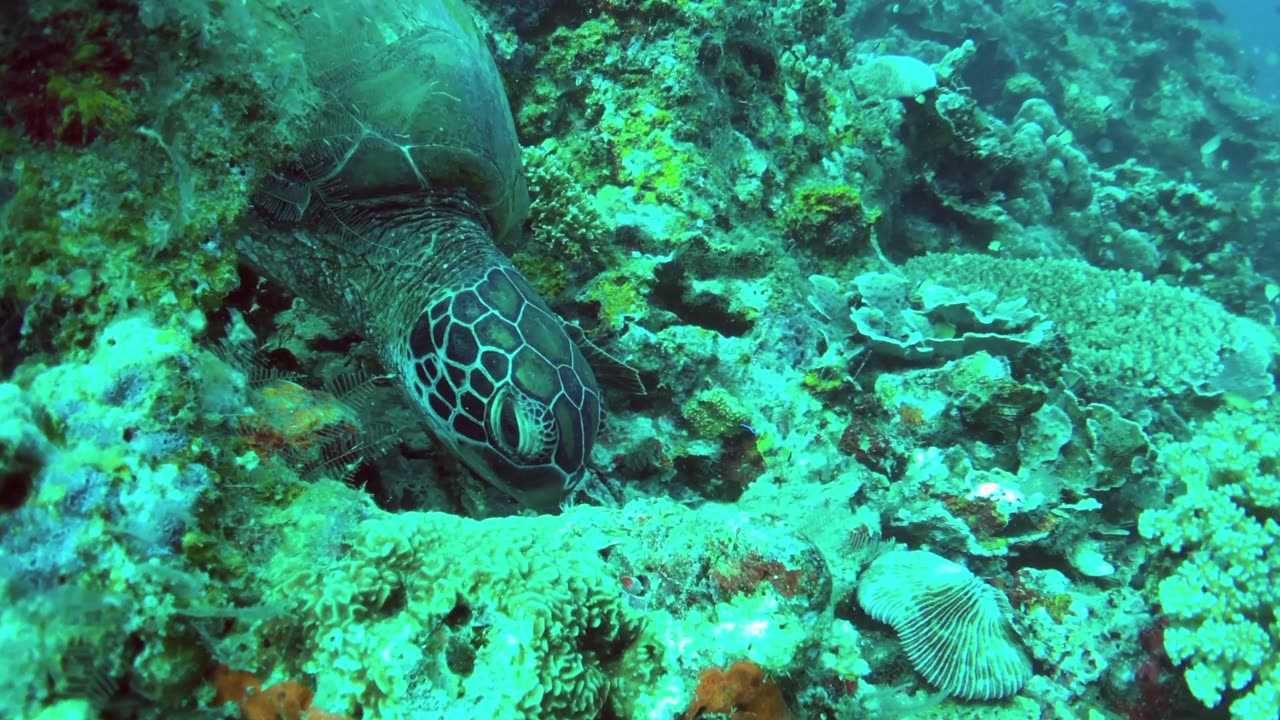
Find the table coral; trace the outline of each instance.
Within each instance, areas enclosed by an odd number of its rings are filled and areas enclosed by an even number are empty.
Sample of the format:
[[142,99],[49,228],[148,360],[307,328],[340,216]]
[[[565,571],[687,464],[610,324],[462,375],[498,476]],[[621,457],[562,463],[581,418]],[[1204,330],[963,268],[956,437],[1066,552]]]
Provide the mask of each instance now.
[[[1004,299],[1026,299],[1028,308],[1044,315],[1064,337],[1072,353],[1070,368],[1081,371],[1100,397],[1109,391],[1136,404],[1151,398],[1184,395],[1234,393],[1254,399],[1274,393],[1274,382],[1266,368],[1276,353],[1276,342],[1267,328],[1229,313],[1223,306],[1193,290],[1141,279],[1136,273],[1100,269],[1076,260],[1043,258],[1026,260],[975,254],[936,254],[912,259],[903,265],[905,275],[920,280],[929,280],[965,291],[989,291]],[[1125,410],[1127,405],[1115,400],[1116,409]]]
[[909,360],[927,360],[943,357],[957,357],[981,351],[999,355],[1014,356],[1045,341],[1049,335],[1050,326],[1041,315],[1026,308],[1025,300],[1009,297],[998,297],[990,292],[974,288],[958,291],[949,286],[893,273],[871,272],[861,274],[852,280],[852,290],[831,295],[832,280],[815,275],[809,280],[827,290],[814,307],[838,327],[851,327],[855,336],[876,353]]

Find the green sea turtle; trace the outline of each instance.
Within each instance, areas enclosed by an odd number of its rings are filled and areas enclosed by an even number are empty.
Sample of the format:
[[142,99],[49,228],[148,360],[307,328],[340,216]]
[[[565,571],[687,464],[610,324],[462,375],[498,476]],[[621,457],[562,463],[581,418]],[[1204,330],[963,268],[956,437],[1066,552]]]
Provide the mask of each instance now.
[[282,167],[254,198],[266,221],[238,242],[243,258],[299,295],[332,311],[374,343],[385,365],[397,373],[435,435],[478,474],[533,508],[552,512],[584,473],[602,418],[601,392],[587,356],[598,363],[612,360],[585,342],[579,331],[556,316],[497,246],[518,236],[527,213],[528,199],[512,117],[497,69],[467,9],[457,0],[420,0],[411,6],[351,11],[349,20],[315,19],[302,28],[309,66],[324,97],[298,158]]

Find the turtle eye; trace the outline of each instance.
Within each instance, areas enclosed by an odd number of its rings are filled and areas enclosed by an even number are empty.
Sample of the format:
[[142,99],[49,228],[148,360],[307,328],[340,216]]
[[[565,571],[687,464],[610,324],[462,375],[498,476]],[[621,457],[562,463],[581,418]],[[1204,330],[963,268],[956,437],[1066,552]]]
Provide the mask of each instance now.
[[496,396],[490,405],[487,420],[489,435],[495,445],[510,458],[519,462],[534,463],[547,462],[552,455],[556,439],[556,429],[550,410],[528,396],[512,385],[507,384],[498,390]]

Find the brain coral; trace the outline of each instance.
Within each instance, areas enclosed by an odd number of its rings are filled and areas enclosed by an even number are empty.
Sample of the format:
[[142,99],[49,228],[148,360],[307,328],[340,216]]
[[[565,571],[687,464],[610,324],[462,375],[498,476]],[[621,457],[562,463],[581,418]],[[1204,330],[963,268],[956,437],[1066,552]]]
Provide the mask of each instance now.
[[276,582],[266,597],[289,611],[285,618],[267,621],[302,638],[284,660],[301,662],[294,670],[316,677],[318,705],[362,717],[595,718],[603,711],[611,687],[609,666],[639,629],[595,549],[577,549],[559,534],[554,518],[497,518],[480,521],[438,513],[386,514],[371,507],[335,509],[335,502],[351,496],[324,489],[324,482],[299,504],[313,508],[294,521],[271,567]]
[[933,280],[965,291],[990,290],[1004,300],[1027,298],[1029,308],[1046,316],[1064,337],[1072,354],[1071,366],[1100,391],[1129,390],[1146,397],[1200,393],[1233,392],[1253,399],[1269,395],[1275,390],[1268,368],[1276,352],[1276,337],[1258,323],[1233,315],[1218,303],[1187,288],[1143,280],[1137,273],[1096,268],[1078,260],[1046,258],[1022,259],[973,254],[936,254],[910,259],[902,270],[913,278]]

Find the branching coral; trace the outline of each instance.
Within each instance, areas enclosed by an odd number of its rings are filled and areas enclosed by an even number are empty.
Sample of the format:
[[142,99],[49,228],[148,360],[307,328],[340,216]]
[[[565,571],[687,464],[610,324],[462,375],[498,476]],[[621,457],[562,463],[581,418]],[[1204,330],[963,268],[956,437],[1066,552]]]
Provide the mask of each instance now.
[[1234,720],[1273,718],[1280,699],[1280,623],[1276,618],[1276,599],[1280,581],[1280,566],[1271,550],[1280,539],[1280,527],[1275,518],[1280,505],[1280,436],[1275,431],[1275,417],[1261,418],[1245,413],[1224,413],[1202,426],[1194,439],[1167,448],[1161,460],[1166,471],[1186,487],[1167,507],[1155,507],[1141,514],[1138,527],[1143,536],[1154,539],[1178,557],[1176,566],[1157,583],[1158,600],[1170,624],[1164,631],[1164,647],[1173,662],[1185,665],[1188,688],[1205,706],[1216,707],[1227,695],[1234,698],[1229,707]]

